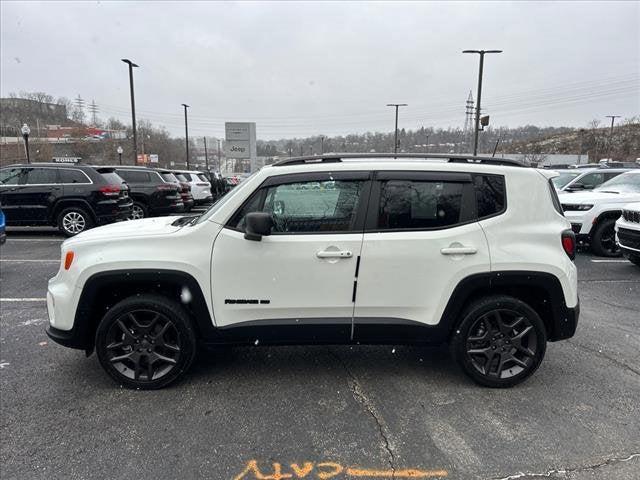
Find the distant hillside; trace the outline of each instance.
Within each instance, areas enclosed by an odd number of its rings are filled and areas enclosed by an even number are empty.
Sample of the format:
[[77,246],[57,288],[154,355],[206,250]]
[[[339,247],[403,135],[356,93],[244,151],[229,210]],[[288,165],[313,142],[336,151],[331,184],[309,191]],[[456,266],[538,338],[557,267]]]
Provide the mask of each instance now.
[[597,160],[603,158],[612,158],[616,160],[625,160],[630,161],[640,157],[640,123],[629,123],[625,125],[614,127],[612,137],[609,128],[578,129],[563,133],[555,134],[506,144],[498,150],[505,153],[568,154],[588,154],[590,159]]

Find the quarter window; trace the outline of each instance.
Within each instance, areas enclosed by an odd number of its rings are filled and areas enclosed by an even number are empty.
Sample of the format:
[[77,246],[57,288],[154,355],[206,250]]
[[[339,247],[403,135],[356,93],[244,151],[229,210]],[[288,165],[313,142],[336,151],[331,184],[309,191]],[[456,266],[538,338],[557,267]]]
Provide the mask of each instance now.
[[230,226],[244,230],[244,218],[247,213],[257,211],[270,212],[274,221],[273,234],[318,233],[324,233],[354,231],[356,215],[361,197],[364,181],[350,180],[332,180],[330,181],[316,181],[282,184],[264,188],[256,192],[253,196],[230,222]]
[[60,178],[60,182],[68,184],[73,183],[79,183],[86,184],[91,183],[87,177],[83,172],[79,170],[67,169],[60,169],[59,172]]
[[26,184],[57,184],[57,169],[51,168],[32,168],[27,170],[27,175]]
[[127,183],[150,183],[150,176],[149,172],[142,171],[124,170],[116,170],[117,174],[124,179]]
[[478,218],[480,219],[492,216],[502,212],[505,206],[505,188],[504,177],[499,175],[475,175],[474,182],[477,202]]

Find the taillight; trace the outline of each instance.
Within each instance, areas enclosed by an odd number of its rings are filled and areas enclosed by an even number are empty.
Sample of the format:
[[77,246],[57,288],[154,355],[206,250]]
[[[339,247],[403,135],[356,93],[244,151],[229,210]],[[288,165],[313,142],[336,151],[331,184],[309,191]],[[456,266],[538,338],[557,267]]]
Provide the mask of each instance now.
[[562,232],[561,239],[562,245],[565,252],[571,260],[575,260],[576,246],[576,240],[575,233],[571,230],[566,230]]
[[119,185],[108,185],[106,186],[100,187],[99,191],[104,195],[107,196],[117,196],[120,194],[121,188]]
[[74,252],[72,251],[68,251],[65,256],[64,264],[64,268],[65,270],[69,270],[74,258]]
[[169,184],[159,184],[161,185],[157,185],[156,189],[162,191],[167,191],[171,190],[176,191],[178,190],[177,186]]

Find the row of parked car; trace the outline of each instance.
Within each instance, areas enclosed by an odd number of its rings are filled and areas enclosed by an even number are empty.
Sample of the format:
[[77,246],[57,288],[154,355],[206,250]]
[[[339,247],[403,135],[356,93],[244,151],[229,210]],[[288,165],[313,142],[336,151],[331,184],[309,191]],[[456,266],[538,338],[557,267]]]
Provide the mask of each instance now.
[[73,236],[94,226],[125,220],[187,212],[195,205],[208,204],[226,193],[234,185],[217,173],[163,169],[134,166],[96,166],[77,164],[40,163],[11,165],[0,169],[0,207],[3,211],[7,225],[24,226],[57,226],[64,235]]

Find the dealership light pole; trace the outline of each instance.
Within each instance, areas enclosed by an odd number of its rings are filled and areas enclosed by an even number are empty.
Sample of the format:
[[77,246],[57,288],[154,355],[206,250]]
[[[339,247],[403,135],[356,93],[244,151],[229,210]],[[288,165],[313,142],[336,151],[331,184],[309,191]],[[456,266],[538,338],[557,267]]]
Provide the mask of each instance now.
[[481,101],[482,83],[483,73],[484,55],[488,53],[502,53],[502,50],[465,50],[461,53],[471,53],[480,55],[478,82],[477,100],[476,107],[475,125],[474,134],[474,143],[473,156],[477,155],[478,143],[478,138],[480,123]]
[[189,105],[183,103],[182,105],[184,108],[185,125],[185,129],[186,161],[186,169],[189,170],[189,142],[188,129],[187,110],[189,107]]
[[395,128],[394,133],[395,131],[394,140],[394,154],[397,154],[398,146],[398,111],[399,107],[404,106],[408,106],[408,104],[387,104],[387,106],[395,107]]
[[128,64],[129,70],[130,92],[132,119],[133,145],[133,149],[134,165],[137,164],[137,132],[135,110],[134,84],[133,79],[133,68],[139,66],[128,59],[121,59],[124,63]]
[[30,158],[28,141],[30,132],[30,128],[29,127],[26,123],[22,125],[21,132],[24,140],[25,150],[26,157],[27,163],[30,163]]
[[208,154],[207,149],[207,142],[206,137],[207,136],[203,137],[204,142],[205,158],[205,162],[207,173],[209,170]]
[[119,158],[119,164],[122,165],[122,158],[123,148],[120,146],[117,147],[117,151]]
[[324,141],[325,137],[324,136],[320,136],[321,142],[321,154],[324,154]]

